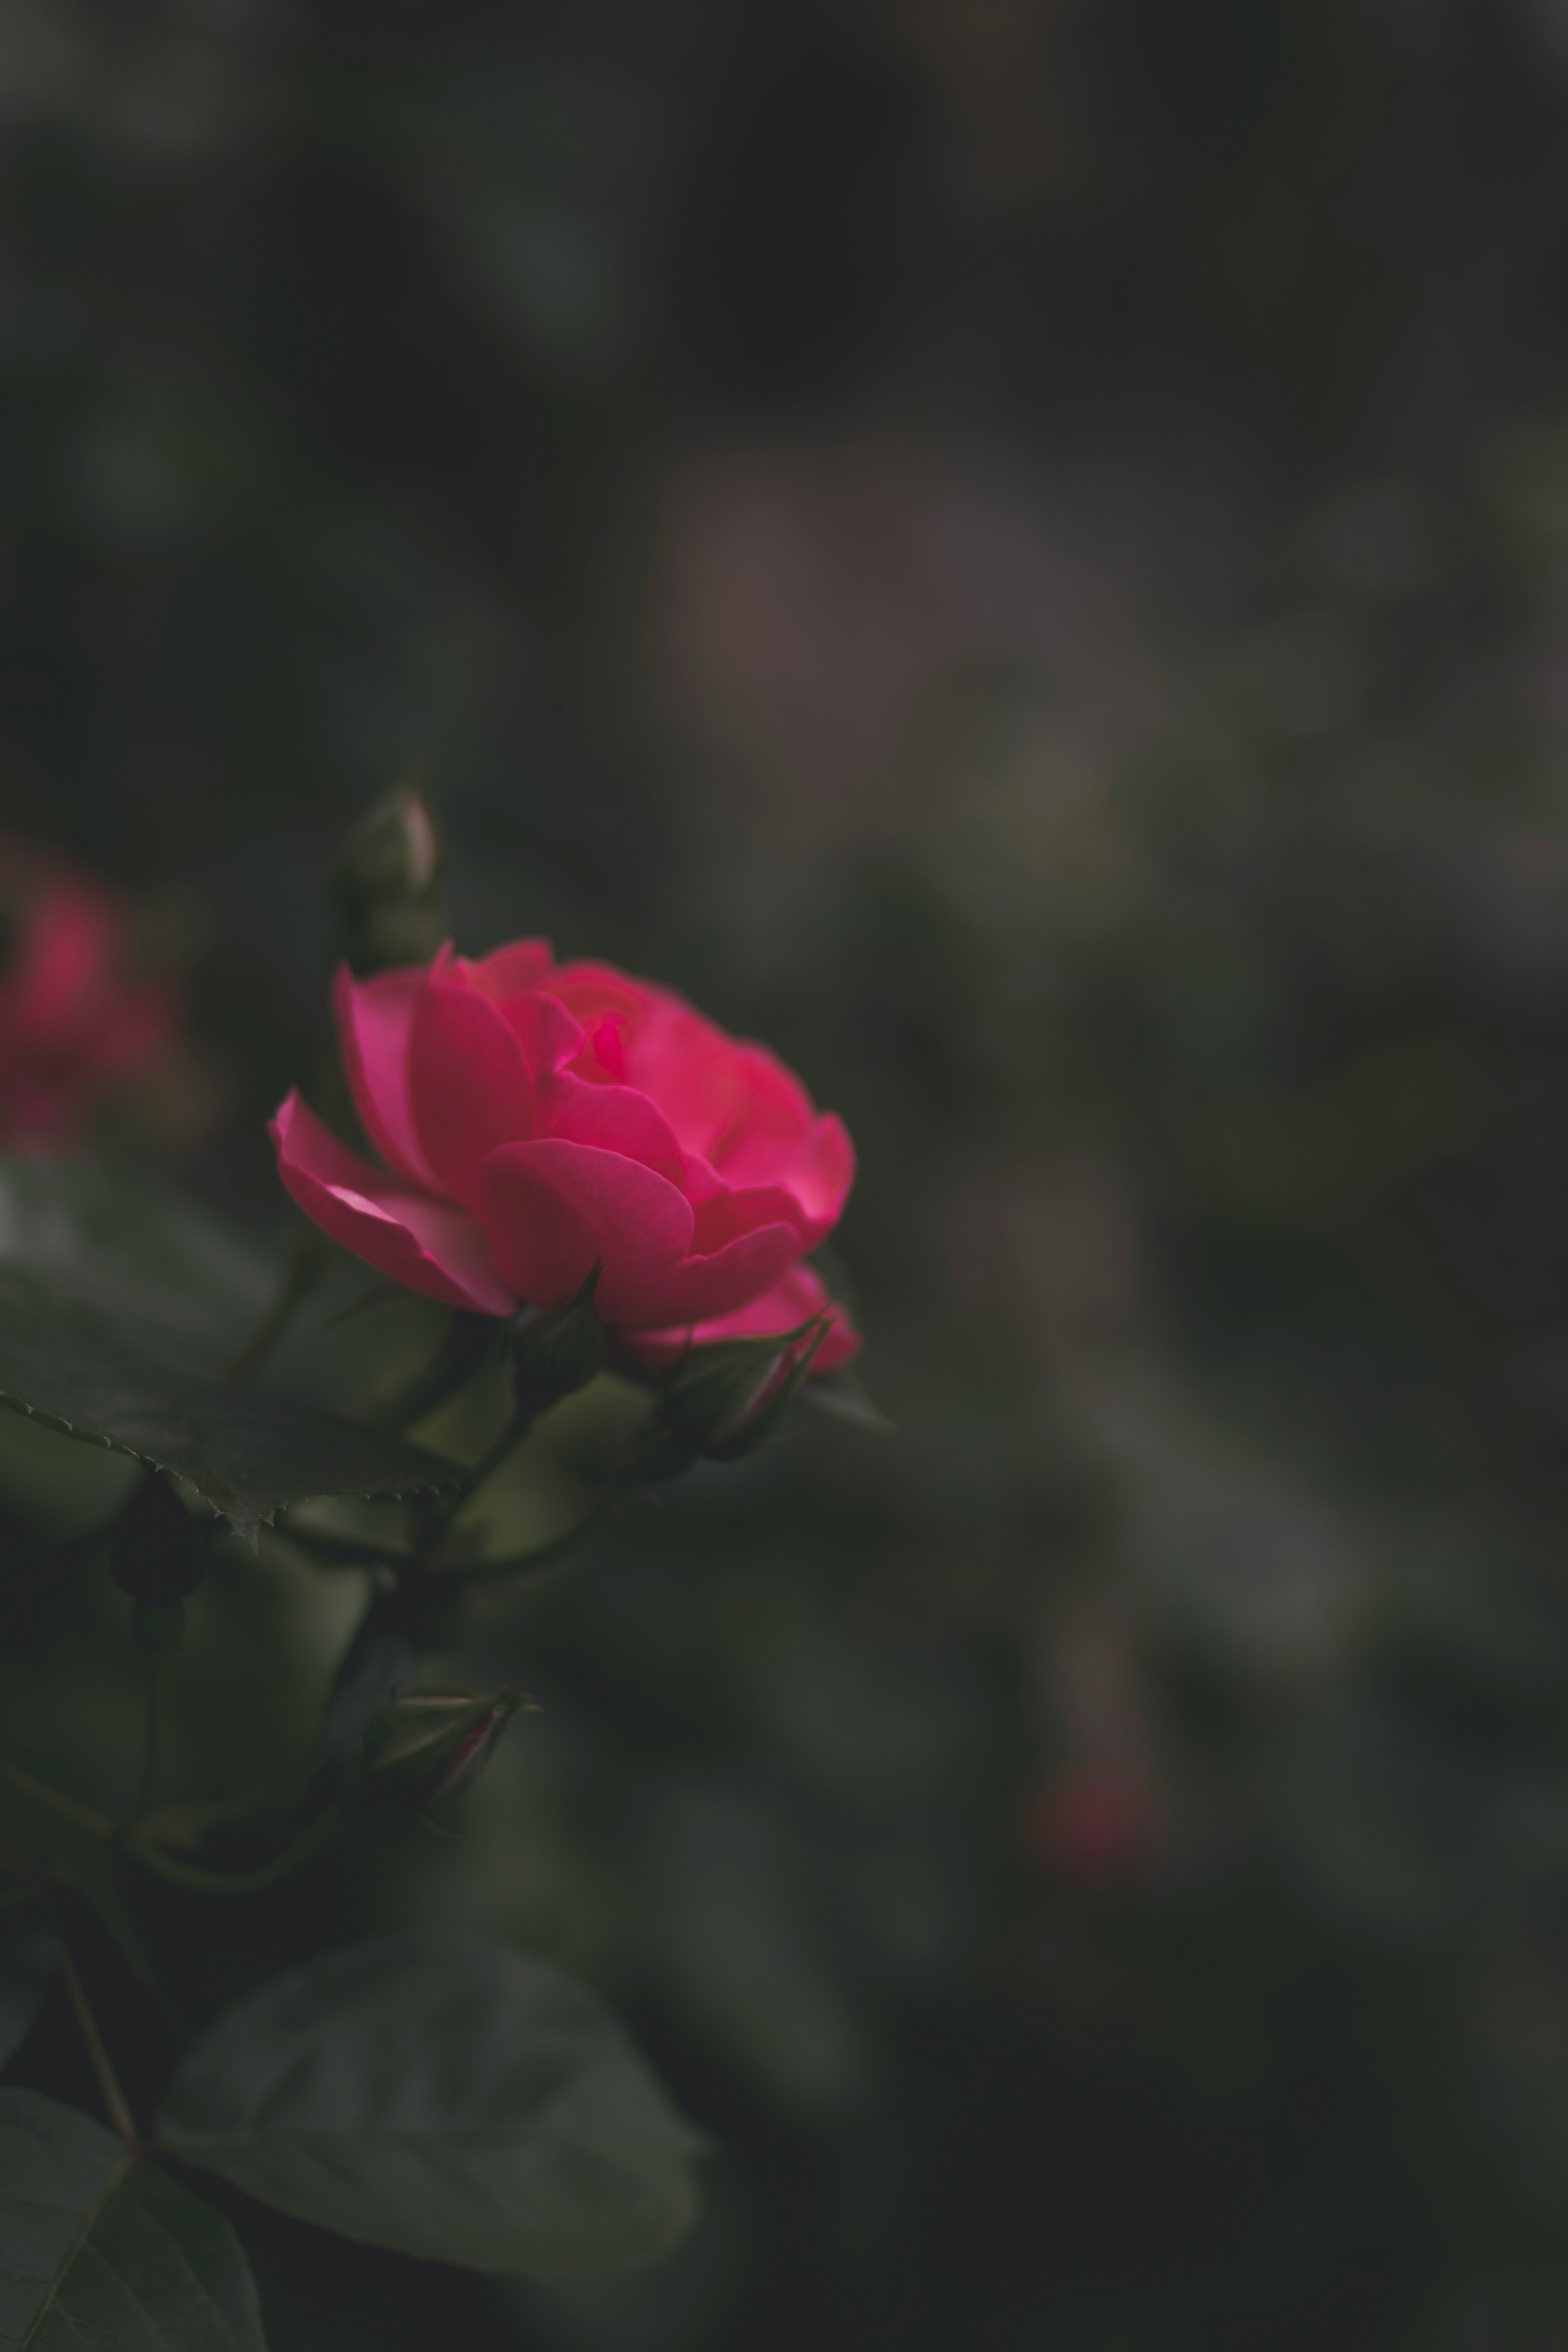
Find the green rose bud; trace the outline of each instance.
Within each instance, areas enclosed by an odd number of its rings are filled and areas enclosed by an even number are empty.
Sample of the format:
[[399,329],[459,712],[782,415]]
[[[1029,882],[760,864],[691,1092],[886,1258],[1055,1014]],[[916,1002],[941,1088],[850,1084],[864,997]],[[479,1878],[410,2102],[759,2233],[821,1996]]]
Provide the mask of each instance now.
[[484,1696],[457,1692],[416,1691],[396,1695],[385,1703],[367,1728],[353,1780],[361,1793],[412,1810],[460,1794],[486,1766],[519,1699],[512,1692]]
[[176,1610],[203,1580],[207,1569],[210,1541],[216,1521],[193,1517],[163,1473],[151,1473],[115,1526],[110,1547],[110,1575],[115,1584],[143,1608],[166,1613]]
[[725,1342],[690,1350],[673,1369],[652,1417],[640,1432],[634,1446],[633,1475],[647,1479],[678,1475],[699,1458],[734,1461],[754,1450],[772,1434],[806,1375],[829,1325],[823,1317],[782,1336]]
[[341,926],[344,952],[355,974],[364,975],[395,965],[427,962],[448,935],[450,928],[444,886],[445,849],[430,814],[419,793],[403,786],[373,807],[351,831],[328,884]]

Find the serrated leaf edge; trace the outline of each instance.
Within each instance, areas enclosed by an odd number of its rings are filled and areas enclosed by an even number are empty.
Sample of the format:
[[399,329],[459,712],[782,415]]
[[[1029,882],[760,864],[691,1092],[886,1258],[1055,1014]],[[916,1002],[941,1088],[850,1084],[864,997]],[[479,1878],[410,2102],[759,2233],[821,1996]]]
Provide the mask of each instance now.
[[[44,1409],[29,1404],[8,1391],[0,1390],[0,1405],[75,1442],[94,1445],[142,1463],[154,1470],[184,1476],[158,1456],[98,1432],[86,1429]],[[455,1488],[461,1481],[461,1469],[455,1465],[448,1474],[413,1486],[362,1490],[355,1487],[334,1487],[319,1496],[300,1496],[275,1505],[271,1512],[258,1515],[258,1526],[274,1527],[278,1511],[315,1500],[363,1499],[367,1502],[407,1502],[420,1496]],[[255,1549],[254,1538],[241,1536]]]

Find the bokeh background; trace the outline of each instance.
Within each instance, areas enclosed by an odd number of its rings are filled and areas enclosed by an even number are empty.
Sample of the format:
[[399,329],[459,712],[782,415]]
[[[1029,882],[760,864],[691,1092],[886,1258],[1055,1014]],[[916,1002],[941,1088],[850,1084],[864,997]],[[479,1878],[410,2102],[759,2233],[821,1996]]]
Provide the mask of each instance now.
[[200,1050],[142,1150],[258,1231],[284,1223],[260,1121],[322,1052],[326,866],[356,812],[408,776],[443,810],[462,946],[534,932],[657,975],[789,1058],[858,1137],[863,1172],[838,1242],[889,1436],[816,1421],[742,1472],[700,1474],[537,1597],[479,1614],[461,1670],[521,1678],[541,1699],[469,1801],[464,1841],[383,1854],[355,1916],[462,1918],[560,1957],[606,1987],[719,2149],[701,2231],[657,2270],[566,2288],[492,2289],[252,2218],[278,2352],[517,2347],[574,2352],[1545,2352],[1568,2336],[1568,10],[1552,0],[2,0],[0,39],[0,819],[141,891],[187,971]]

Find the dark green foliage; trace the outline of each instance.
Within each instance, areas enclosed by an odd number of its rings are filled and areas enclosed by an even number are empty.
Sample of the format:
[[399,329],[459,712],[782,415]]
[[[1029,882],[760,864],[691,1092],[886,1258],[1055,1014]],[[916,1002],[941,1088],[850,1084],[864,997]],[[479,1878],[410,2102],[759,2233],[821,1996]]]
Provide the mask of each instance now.
[[85,2116],[28,2090],[0,2090],[0,2347],[6,2352],[266,2352],[255,2287],[232,2231],[207,2205],[145,2162],[133,2158],[118,2138]]
[[308,1408],[226,1387],[218,1368],[204,1374],[176,1368],[161,1347],[155,1354],[119,1298],[100,1304],[90,1281],[42,1274],[9,1264],[0,1267],[0,1402],[73,1437],[123,1452],[187,1480],[253,1546],[259,1528],[288,1504],[331,1495],[398,1496],[438,1489],[450,1481],[447,1466],[417,1447]]
[[118,1450],[187,1480],[248,1544],[286,1504],[342,1493],[399,1495],[432,1491],[450,1481],[447,1466],[407,1443],[281,1397],[232,1387],[226,1370],[268,1300],[268,1265],[205,1210],[175,1193],[91,1163],[57,1166],[26,1160],[0,1165],[0,1402],[76,1438]]
[[18,1905],[0,1914],[0,2067],[5,2065],[27,2033],[48,1985],[56,1961],[56,1943],[52,1927],[40,1916],[37,1905]]
[[184,2057],[158,2121],[159,2143],[185,2163],[216,2171],[263,2201],[355,2239],[492,2273],[547,2275],[647,2262],[688,2226],[698,2204],[692,2168],[702,2142],[672,2107],[605,2005],[555,1969],[492,1943],[408,1934],[327,1953],[260,1989],[219,2018]]

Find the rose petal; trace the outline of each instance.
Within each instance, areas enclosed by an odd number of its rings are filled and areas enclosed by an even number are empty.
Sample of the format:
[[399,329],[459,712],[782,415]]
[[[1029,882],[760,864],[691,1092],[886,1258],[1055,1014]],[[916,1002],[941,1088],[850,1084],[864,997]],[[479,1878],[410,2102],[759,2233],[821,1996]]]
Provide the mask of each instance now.
[[772,1286],[798,1258],[802,1245],[796,1225],[779,1222],[744,1234],[710,1254],[692,1255],[679,1267],[659,1303],[650,1298],[644,1312],[622,1318],[629,1324],[665,1324],[702,1320],[731,1312]]
[[503,1001],[498,1009],[519,1040],[528,1069],[535,1079],[554,1073],[581,1048],[584,1034],[576,1020],[551,997],[536,991],[524,992]]
[[781,1335],[826,1309],[833,1320],[812,1361],[811,1377],[825,1375],[850,1360],[862,1346],[861,1338],[840,1307],[830,1299],[821,1280],[811,1267],[802,1265],[795,1267],[765,1293],[731,1313],[678,1328],[628,1332],[622,1336],[628,1352],[640,1362],[659,1369],[673,1363],[690,1348],[729,1339]]
[[809,1097],[797,1079],[767,1049],[754,1044],[732,1047],[741,1096],[730,1124],[710,1154],[714,1165],[733,1184],[760,1183],[778,1179],[809,1134],[816,1115]]
[[467,1213],[403,1188],[345,1148],[314,1115],[296,1091],[289,1096],[269,1125],[284,1187],[304,1213],[342,1246],[401,1285],[446,1304],[499,1317],[511,1314],[518,1302],[498,1276],[484,1234]]
[[551,972],[553,953],[548,941],[533,940],[510,943],[476,961],[458,957],[453,962],[453,974],[459,982],[499,1004],[521,993],[541,991]]
[[577,961],[561,967],[550,977],[549,991],[587,1031],[608,1015],[632,1031],[639,1027],[646,1017],[652,992],[609,964]]
[[644,1094],[627,1087],[592,1084],[564,1072],[548,1079],[540,1090],[537,1121],[538,1132],[620,1153],[655,1171],[679,1190],[684,1190],[685,1159],[666,1120]]
[[342,1062],[358,1116],[367,1136],[389,1168],[431,1193],[442,1190],[419,1145],[415,1129],[409,1093],[409,1038],[415,1006],[426,985],[422,968],[395,969],[360,982],[346,964],[340,967],[334,982],[333,1005]]
[[803,1211],[807,1248],[816,1248],[836,1226],[855,1178],[857,1163],[853,1145],[842,1122],[834,1113],[818,1116],[796,1154],[777,1171],[774,1181],[792,1193]]
[[729,1193],[731,1189],[705,1159],[688,1150],[682,1153],[684,1175],[682,1188],[694,1208],[705,1202]]
[[505,1145],[490,1153],[483,1167],[479,1214],[502,1275],[530,1304],[547,1308],[573,1297],[597,1260],[603,1268],[595,1302],[606,1320],[629,1323],[669,1321],[681,1311],[664,1307],[687,1257],[692,1233],[692,1211],[676,1186],[636,1160],[558,1137]]
[[533,1130],[534,1092],[519,1039],[498,1008],[486,997],[466,987],[433,978],[419,998],[412,1023],[409,1062],[410,1091],[416,1133],[441,1191],[468,1208],[478,1208],[483,1160],[499,1145],[525,1139]]
[[662,994],[651,996],[646,1019],[627,1045],[627,1079],[658,1104],[685,1150],[715,1162],[715,1155],[744,1109],[747,1095],[744,1066],[735,1043],[678,998]]
[[805,1221],[795,1194],[782,1186],[763,1186],[737,1189],[725,1187],[695,1205],[694,1254],[710,1256],[735,1239],[769,1225],[788,1224],[797,1233],[797,1253],[805,1246],[803,1229]]
[[607,1013],[597,1019],[586,1032],[575,1063],[575,1073],[589,1082],[624,1084],[626,1076],[626,1020],[616,1014]]

